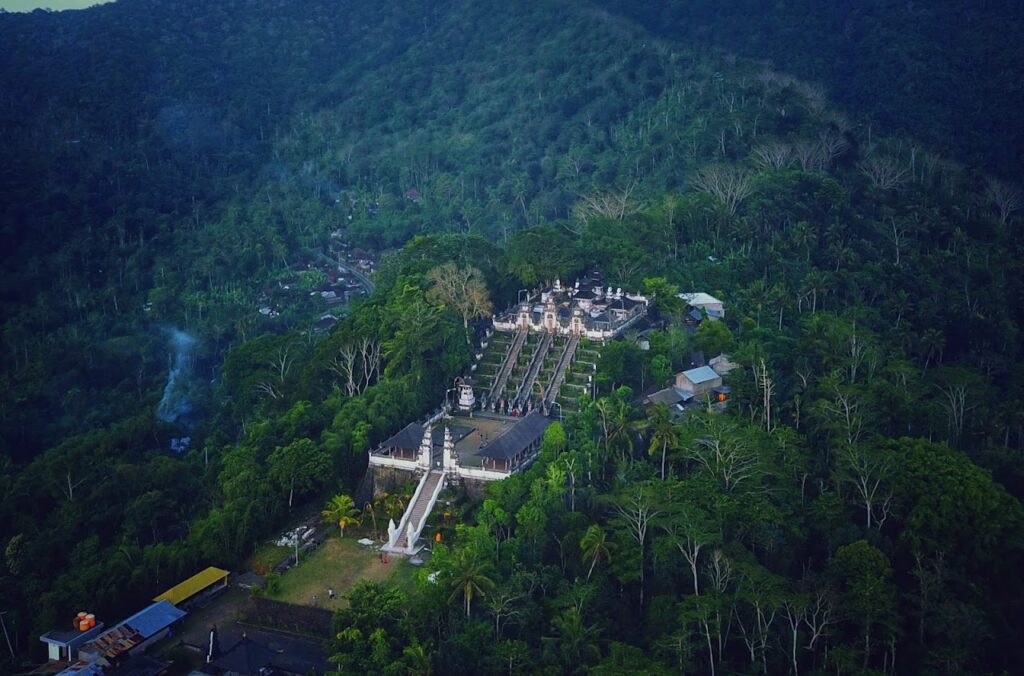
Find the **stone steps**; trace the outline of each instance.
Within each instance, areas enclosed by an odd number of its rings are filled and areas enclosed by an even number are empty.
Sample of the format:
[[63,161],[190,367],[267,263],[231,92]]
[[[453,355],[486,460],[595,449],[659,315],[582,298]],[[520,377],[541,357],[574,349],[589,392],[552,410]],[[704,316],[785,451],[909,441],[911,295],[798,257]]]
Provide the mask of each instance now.
[[[420,524],[430,504],[438,484],[442,480],[444,476],[442,472],[431,471],[428,475],[425,483],[415,503],[408,508],[409,518],[402,521],[406,524],[413,524],[415,528]],[[408,538],[406,529],[403,529],[402,533],[396,541],[395,546],[400,549],[405,549],[408,545]]]

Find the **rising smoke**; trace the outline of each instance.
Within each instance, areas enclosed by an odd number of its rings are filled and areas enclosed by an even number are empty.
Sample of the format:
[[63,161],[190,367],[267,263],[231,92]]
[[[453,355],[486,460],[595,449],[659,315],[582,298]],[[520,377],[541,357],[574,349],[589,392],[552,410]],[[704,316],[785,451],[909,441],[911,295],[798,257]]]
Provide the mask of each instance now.
[[197,340],[194,336],[175,328],[168,328],[167,332],[170,339],[169,369],[168,378],[163,394],[156,411],[157,419],[171,424],[193,410],[189,395],[192,370],[192,356]]

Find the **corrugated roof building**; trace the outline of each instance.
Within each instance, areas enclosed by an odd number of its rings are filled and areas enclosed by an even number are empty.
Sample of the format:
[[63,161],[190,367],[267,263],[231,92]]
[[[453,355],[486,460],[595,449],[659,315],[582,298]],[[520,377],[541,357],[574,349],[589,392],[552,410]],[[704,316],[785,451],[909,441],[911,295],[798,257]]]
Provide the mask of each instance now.
[[209,567],[202,571],[169,589],[153,599],[154,602],[165,601],[178,605],[198,594],[214,586],[223,587],[227,585],[228,571],[213,567]]
[[675,385],[676,389],[693,394],[695,397],[709,393],[715,388],[723,384],[722,377],[711,368],[707,366],[702,366],[697,368],[691,369],[677,374]]
[[81,646],[78,657],[79,661],[62,671],[58,676],[93,676],[106,673],[144,650],[150,645],[164,638],[172,625],[182,619],[187,613],[165,599],[152,604],[123,621],[113,628],[104,632],[88,643]]

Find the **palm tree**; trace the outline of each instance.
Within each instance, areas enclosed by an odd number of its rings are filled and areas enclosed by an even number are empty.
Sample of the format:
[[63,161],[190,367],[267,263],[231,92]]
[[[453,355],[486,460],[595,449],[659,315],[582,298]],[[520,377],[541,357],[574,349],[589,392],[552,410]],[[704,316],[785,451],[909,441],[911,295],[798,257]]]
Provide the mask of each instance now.
[[496,587],[495,583],[489,576],[493,568],[489,561],[481,561],[467,550],[458,549],[453,559],[451,586],[453,591],[449,597],[449,603],[454,603],[457,598],[462,597],[467,618],[470,616],[472,600],[476,596],[484,597]]
[[756,308],[756,326],[760,326],[762,308],[770,302],[770,291],[764,279],[757,279],[742,293],[748,305]]
[[793,243],[804,250],[805,256],[805,262],[809,262],[811,250],[812,246],[816,243],[817,235],[808,222],[804,221],[800,221],[791,229],[790,233]]
[[364,506],[361,513],[361,520],[360,525],[363,525],[363,521],[368,515],[371,519],[374,539],[376,540],[378,532],[376,520],[376,511],[373,502],[367,502]]
[[379,495],[375,500],[377,507],[381,508],[387,517],[393,519],[399,518],[405,510],[409,499],[408,495],[401,493],[396,493],[386,492]]
[[586,625],[582,614],[576,606],[569,608],[560,615],[553,619],[552,627],[557,634],[557,638],[545,638],[545,640],[555,642],[565,665],[572,667],[574,671],[579,669],[588,662],[600,659],[600,651],[597,645],[597,641],[600,631],[597,627]]
[[931,361],[934,357],[938,356],[938,361],[942,361],[942,355],[945,345],[945,336],[940,330],[933,328],[929,328],[923,332],[920,340],[921,350],[925,355],[925,361],[923,370],[926,371]]
[[626,402],[617,397],[604,397],[597,401],[597,408],[600,414],[605,437],[605,448],[607,453],[620,439],[623,443],[622,457],[632,460],[633,442],[631,435],[632,426],[629,417],[629,408]]
[[609,561],[611,557],[609,545],[605,532],[596,524],[591,524],[585,532],[580,541],[581,552],[584,563],[590,562],[587,578],[589,582],[593,571],[599,561]]
[[324,510],[321,513],[326,523],[336,523],[340,529],[340,536],[344,538],[344,531],[347,526],[355,525],[359,523],[358,512],[352,499],[350,496],[341,494],[333,497],[326,505]]
[[650,410],[646,419],[639,422],[637,427],[640,432],[650,432],[651,436],[648,449],[648,454],[653,456],[660,448],[661,458],[661,479],[666,480],[666,466],[667,448],[677,446],[679,439],[679,432],[672,419],[670,409],[663,403],[657,403]]
[[433,672],[430,654],[426,650],[422,644],[415,640],[412,644],[403,649],[403,662],[406,672],[410,676],[430,676]]

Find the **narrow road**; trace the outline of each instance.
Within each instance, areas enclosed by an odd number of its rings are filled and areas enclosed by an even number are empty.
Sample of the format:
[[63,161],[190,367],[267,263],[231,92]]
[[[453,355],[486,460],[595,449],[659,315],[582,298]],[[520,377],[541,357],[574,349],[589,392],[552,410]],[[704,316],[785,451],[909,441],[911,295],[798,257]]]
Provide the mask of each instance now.
[[338,264],[338,267],[352,275],[357,279],[367,292],[367,295],[372,295],[375,289],[374,283],[367,277],[352,266],[344,262],[332,261]]
[[366,291],[367,295],[372,295],[375,289],[375,284],[366,276],[353,266],[345,262],[329,257],[318,248],[313,252],[321,259],[333,265],[337,265],[340,269],[353,276]]

